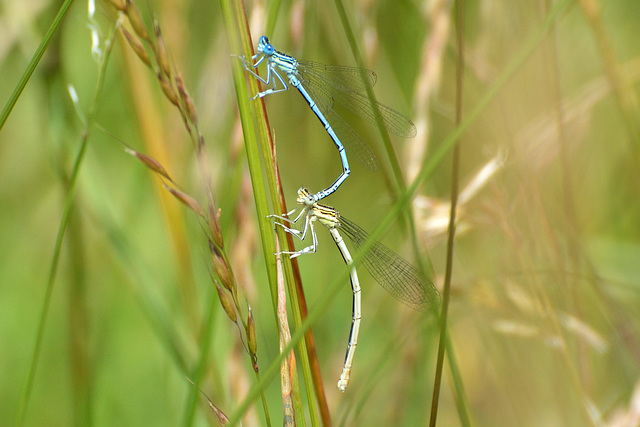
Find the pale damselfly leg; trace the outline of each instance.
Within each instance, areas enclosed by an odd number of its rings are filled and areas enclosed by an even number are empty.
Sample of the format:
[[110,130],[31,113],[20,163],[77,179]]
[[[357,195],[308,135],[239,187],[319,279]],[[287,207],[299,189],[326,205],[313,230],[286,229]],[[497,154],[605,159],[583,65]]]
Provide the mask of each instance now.
[[[385,105],[375,102],[375,107],[369,98],[362,93],[366,88],[366,80],[372,87],[378,78],[373,71],[355,67],[341,66],[330,66],[314,62],[300,61],[289,55],[277,51],[270,43],[266,36],[261,36],[259,41],[256,54],[248,61],[245,57],[240,57],[246,70],[269,88],[257,94],[254,98],[285,91],[289,88],[287,81],[299,91],[322,124],[337,148],[342,162],[343,172],[332,185],[312,196],[315,202],[333,193],[351,173],[343,142],[365,167],[375,173],[378,167],[376,158],[370,147],[364,143],[360,137],[334,110],[334,103],[341,104],[374,125],[376,124],[376,110],[379,111],[383,126],[391,133],[407,138],[414,137],[417,132],[413,122],[398,112]],[[253,70],[266,60],[267,68],[267,76],[263,79]]]
[[[298,251],[292,252],[287,251],[281,252],[294,258],[300,255],[316,252],[318,242],[313,222],[318,221],[328,229],[349,268],[353,293],[352,321],[348,346],[345,361],[338,385],[340,391],[345,391],[350,378],[350,373],[356,348],[361,316],[361,301],[359,281],[352,258],[338,230],[342,230],[353,242],[358,249],[368,240],[368,234],[357,225],[340,215],[336,209],[313,202],[313,197],[304,187],[298,191],[297,203],[303,206],[299,214],[293,219],[276,215],[271,216],[294,224],[303,217],[305,222],[302,230],[289,227],[282,223],[274,222],[291,234],[304,241],[309,230],[312,237],[312,244]],[[363,255],[363,263],[369,272],[384,289],[397,299],[413,309],[424,312],[436,306],[439,301],[439,293],[431,281],[425,278],[419,271],[400,256],[379,242],[374,242],[368,251]],[[294,210],[287,215],[293,214]]]

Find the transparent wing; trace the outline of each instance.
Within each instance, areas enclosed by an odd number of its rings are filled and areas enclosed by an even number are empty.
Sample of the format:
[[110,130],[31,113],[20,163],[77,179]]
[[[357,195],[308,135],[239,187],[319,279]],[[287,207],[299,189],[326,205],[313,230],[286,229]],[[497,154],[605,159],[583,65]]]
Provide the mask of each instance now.
[[362,92],[366,90],[366,82],[368,81],[369,85],[374,86],[377,80],[377,76],[375,72],[371,70],[347,66],[335,66],[309,61],[298,61],[298,70],[307,76],[311,80],[320,84],[327,85],[340,91],[349,92],[353,91]]
[[336,93],[334,97],[335,101],[341,104],[362,118],[373,126],[377,126],[375,108],[379,110],[384,128],[391,133],[406,138],[412,138],[416,136],[417,132],[415,124],[409,119],[400,113],[390,107],[375,101],[372,102],[366,95],[358,92],[343,92]]
[[358,161],[370,171],[376,172],[378,168],[377,158],[372,150],[361,138],[358,133],[337,114],[333,110],[334,99],[330,92],[323,86],[306,85],[302,82],[303,85],[320,110],[331,125],[334,131],[347,150],[347,155],[353,154]]
[[297,69],[299,78],[307,90],[311,88],[324,88],[330,92],[334,100],[361,117],[366,121],[375,126],[377,126],[375,108],[379,110],[383,125],[389,132],[402,137],[410,138],[415,137],[417,133],[415,125],[411,120],[395,110],[376,101],[372,102],[364,93],[367,80],[372,87],[377,79],[377,75],[371,70],[354,67],[338,66],[331,66],[313,62],[299,61]]
[[[374,279],[392,296],[413,309],[424,312],[436,306],[439,302],[440,296],[432,282],[424,277],[416,268],[386,246],[379,242],[375,242],[364,256],[363,263]],[[368,238],[368,234],[360,227],[341,216],[340,221],[340,230],[351,239],[358,250]]]

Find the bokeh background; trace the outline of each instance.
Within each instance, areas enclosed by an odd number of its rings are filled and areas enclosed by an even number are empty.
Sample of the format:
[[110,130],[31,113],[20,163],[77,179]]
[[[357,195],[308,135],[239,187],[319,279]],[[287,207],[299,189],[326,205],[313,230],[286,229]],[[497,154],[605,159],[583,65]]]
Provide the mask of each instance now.
[[[438,418],[440,425],[460,425],[465,412],[476,426],[592,425],[640,426],[640,109],[638,105],[640,2],[571,1],[557,14],[552,1],[465,1],[465,81],[461,88],[456,80],[455,16],[450,1],[362,0],[343,4],[365,64],[378,73],[377,98],[415,120],[419,133],[413,140],[392,139],[406,183],[412,183],[420,169],[456,129],[456,90],[462,90],[464,119],[506,74],[511,77],[471,122],[460,139],[460,197],[448,320],[452,352],[445,366]],[[256,381],[240,330],[227,318],[217,299],[205,233],[193,214],[163,190],[161,180],[124,151],[124,144],[159,160],[183,191],[202,201],[203,191],[194,150],[178,112],[165,98],[152,72],[141,63],[121,36],[117,36],[101,83],[98,70],[108,37],[118,17],[110,2],[97,2],[94,13],[85,1],[74,2],[0,133],[0,378],[0,425],[104,425],[190,425],[190,377],[196,368],[204,333],[212,340],[200,389],[229,415]],[[204,134],[225,247],[245,306],[250,304],[257,328],[258,365],[263,372],[278,354],[278,333],[269,289],[233,82],[229,38],[237,35],[224,24],[219,2],[184,1],[137,2],[146,24],[157,18],[173,62],[197,107],[200,132]],[[433,315],[413,312],[390,298],[361,267],[364,315],[350,389],[343,395],[335,389],[348,337],[351,297],[349,283],[312,327],[332,418],[336,425],[426,425],[430,409],[439,332]],[[341,173],[336,151],[298,93],[291,91],[265,98],[287,202],[292,209],[298,187],[324,188]],[[302,58],[333,64],[356,65],[334,2],[245,2],[254,44],[265,29],[269,12],[277,16],[274,32],[267,34],[276,48]],[[381,240],[415,264],[431,265],[434,283],[441,291],[446,263],[446,231],[452,179],[450,152],[421,185],[411,204],[415,229],[401,218]],[[0,10],[0,100],[8,100],[60,7],[57,1],[4,2]],[[326,202],[369,231],[374,229],[399,196],[378,131],[355,120],[353,125],[379,156],[380,170],[374,175],[352,160],[352,176]],[[318,253],[301,257],[299,261],[309,309],[345,266],[328,233],[318,228]],[[275,426],[283,421],[278,377],[265,388],[265,402],[256,401],[243,418],[243,425],[265,425],[265,406]],[[73,207],[58,263],[54,260],[57,233],[71,195]],[[74,191],[69,190],[70,172],[88,129],[87,145]],[[195,407],[195,425],[217,424],[202,396]],[[462,381],[465,401],[454,401],[453,377]],[[511,71],[509,64],[523,54],[528,58]]]

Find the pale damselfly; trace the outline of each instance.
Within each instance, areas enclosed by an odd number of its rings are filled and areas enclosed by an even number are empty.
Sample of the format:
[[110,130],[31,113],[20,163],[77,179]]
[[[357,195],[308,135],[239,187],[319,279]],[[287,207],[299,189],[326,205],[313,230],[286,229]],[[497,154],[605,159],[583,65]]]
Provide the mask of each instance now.
[[[299,230],[278,222],[275,223],[294,236],[304,241],[309,230],[312,237],[312,244],[296,252],[285,251],[280,252],[294,258],[302,254],[315,253],[318,242],[313,222],[318,221],[328,229],[349,269],[353,295],[352,321],[345,360],[337,387],[344,392],[348,385],[358,337],[361,317],[361,289],[353,260],[338,230],[343,231],[359,249],[368,239],[368,235],[362,228],[340,215],[336,209],[315,202],[307,189],[301,188],[298,192],[297,203],[302,205],[300,212],[294,219],[276,215],[271,216],[295,225],[303,216],[305,221],[303,229]],[[436,306],[439,301],[439,293],[431,281],[427,279],[413,266],[393,251],[381,243],[376,241],[363,256],[363,263],[375,280],[392,296],[413,309],[424,312]],[[287,214],[287,216],[294,214],[297,208]]]
[[[371,100],[363,93],[366,89],[367,81],[370,86],[374,85],[377,79],[376,73],[370,70],[346,66],[331,66],[308,61],[298,61],[294,57],[277,51],[269,42],[267,36],[261,36],[259,41],[256,54],[251,58],[254,63],[241,56],[245,69],[257,79],[270,88],[258,93],[253,99],[271,94],[288,90],[288,83],[297,88],[318,118],[335,144],[341,157],[343,172],[332,185],[312,196],[315,202],[333,193],[351,173],[343,142],[365,167],[374,172],[379,168],[373,150],[361,138],[334,110],[334,105],[338,103],[360,116],[370,123],[376,125],[376,109],[379,113],[382,124],[386,130],[399,136],[410,138],[415,136],[417,132],[413,122],[398,112],[387,106]],[[267,75],[265,80],[253,70],[266,60],[267,66]],[[280,73],[286,75],[286,79]]]

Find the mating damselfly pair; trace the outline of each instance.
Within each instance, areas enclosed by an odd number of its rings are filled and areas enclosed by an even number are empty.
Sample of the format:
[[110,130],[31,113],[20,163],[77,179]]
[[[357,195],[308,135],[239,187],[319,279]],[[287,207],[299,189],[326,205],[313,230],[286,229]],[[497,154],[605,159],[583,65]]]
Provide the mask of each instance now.
[[[338,149],[344,171],[331,186],[313,195],[304,188],[299,189],[297,201],[301,206],[299,214],[292,220],[288,218],[298,209],[288,212],[287,217],[271,215],[290,224],[275,223],[301,240],[305,239],[309,230],[312,237],[312,244],[299,251],[283,252],[293,258],[303,254],[315,253],[317,244],[314,222],[318,221],[327,227],[349,269],[353,294],[352,321],[348,345],[342,372],[338,384],[340,390],[345,391],[349,382],[351,368],[355,352],[361,317],[361,301],[359,280],[352,257],[340,234],[339,229],[352,240],[357,248],[361,247],[368,237],[365,231],[340,215],[336,209],[316,203],[336,191],[350,173],[344,142],[361,163],[371,171],[377,170],[377,161],[373,152],[360,137],[333,109],[337,102],[373,124],[379,123],[390,132],[400,136],[412,137],[417,134],[413,122],[391,108],[371,100],[363,94],[367,85],[374,86],[377,77],[374,72],[353,67],[330,66],[312,62],[298,61],[294,57],[277,51],[269,42],[268,37],[262,36],[259,41],[257,54],[252,57],[253,63],[241,57],[245,69],[269,88],[257,94],[253,99],[288,90],[287,81],[298,90],[320,121]],[[363,256],[363,263],[372,276],[393,296],[410,307],[424,312],[438,304],[439,294],[431,281],[427,279],[414,267],[397,254],[378,242],[374,242]],[[266,60],[267,76],[263,79],[254,70]],[[304,217],[303,230],[294,229],[291,225]]]

